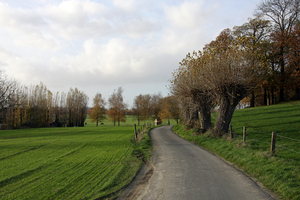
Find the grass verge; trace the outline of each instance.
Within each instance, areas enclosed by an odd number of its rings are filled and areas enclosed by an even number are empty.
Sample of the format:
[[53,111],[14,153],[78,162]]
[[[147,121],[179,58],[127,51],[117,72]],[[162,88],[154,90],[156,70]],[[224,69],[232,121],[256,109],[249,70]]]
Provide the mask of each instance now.
[[[290,102],[284,104],[253,108],[249,108],[241,110],[236,110],[232,120],[233,129],[236,134],[233,140],[226,138],[213,138],[208,135],[195,135],[193,130],[186,130],[186,127],[181,125],[175,125],[173,129],[180,136],[195,143],[233,163],[239,168],[249,175],[257,179],[258,181],[278,195],[281,199],[291,199],[293,200],[300,199],[300,147],[300,102]],[[271,132],[276,131],[281,137],[277,136],[277,144],[276,152],[273,156],[270,152]],[[247,126],[247,136],[246,145],[243,144],[241,135],[243,126]]]

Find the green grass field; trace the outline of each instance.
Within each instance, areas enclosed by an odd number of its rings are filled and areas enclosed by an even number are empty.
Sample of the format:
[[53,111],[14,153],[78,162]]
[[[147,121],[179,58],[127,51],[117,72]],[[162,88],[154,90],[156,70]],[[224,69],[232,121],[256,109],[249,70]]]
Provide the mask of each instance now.
[[[257,179],[283,199],[300,199],[300,101],[296,102],[289,102],[283,104],[237,110],[235,112],[231,122],[234,132],[238,134],[232,141],[227,138],[212,138],[207,135],[195,135],[192,130],[186,131],[184,126],[179,125],[174,127],[174,131],[183,137],[215,153],[233,163],[251,176]],[[277,137],[275,153],[273,156],[270,152],[271,140],[271,135],[272,131],[276,131],[278,135]],[[242,141],[242,128],[244,125],[247,129],[247,133],[246,146]]]
[[[106,126],[100,127],[43,128],[33,129],[5,130],[0,131],[0,199],[102,199],[114,197],[119,193],[121,189],[129,183],[135,175],[142,163],[141,158],[137,158],[137,153],[140,154],[144,147],[137,147],[133,142],[134,134],[133,127],[129,126],[116,127]],[[145,148],[149,148],[150,142]]]
[[[133,126],[134,124],[138,125],[138,122],[134,115],[126,115],[126,121],[124,122],[120,122],[120,126]],[[110,121],[108,115],[107,118],[104,120],[102,122],[104,125],[99,125],[101,124],[101,121],[98,125],[99,126],[114,126],[114,122]],[[85,122],[88,123],[84,126],[89,127],[94,127],[96,126],[96,122],[92,122],[88,114]],[[140,125],[147,124],[150,126],[150,123],[153,127],[154,123],[154,120],[152,119],[147,119],[149,120],[141,121],[140,120]],[[175,125],[176,123],[176,121],[172,119],[171,118],[170,123],[171,125]],[[161,124],[166,125],[168,124],[168,121],[166,120]],[[115,126],[118,126],[118,122],[117,123],[116,121]]]

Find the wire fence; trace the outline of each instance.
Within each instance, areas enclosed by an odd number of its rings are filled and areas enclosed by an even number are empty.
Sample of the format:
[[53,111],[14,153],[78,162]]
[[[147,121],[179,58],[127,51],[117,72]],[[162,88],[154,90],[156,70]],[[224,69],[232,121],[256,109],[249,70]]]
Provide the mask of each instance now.
[[[254,127],[248,127],[251,131],[248,130],[248,134],[246,127],[234,127],[234,130],[231,124],[230,126],[230,132],[231,138],[243,138],[244,142],[248,141],[252,141],[260,143],[265,144],[271,145],[271,149],[272,153],[275,153],[275,145],[276,143],[276,148],[281,148],[295,153],[300,154],[300,151],[298,151],[294,149],[298,149],[300,150],[300,140],[298,139],[293,138],[281,135],[275,132],[269,133],[262,132],[256,128]],[[271,138],[267,137],[272,140],[271,141],[271,142],[272,143],[261,140],[254,138],[256,134],[259,134],[267,136],[271,136]],[[278,142],[279,138],[283,138],[291,141],[293,142],[287,142],[284,144],[280,144],[279,146]],[[289,148],[285,146],[282,145],[289,145]],[[290,147],[292,146],[296,147],[293,149]],[[276,142],[276,137],[278,137],[277,141],[277,145]]]

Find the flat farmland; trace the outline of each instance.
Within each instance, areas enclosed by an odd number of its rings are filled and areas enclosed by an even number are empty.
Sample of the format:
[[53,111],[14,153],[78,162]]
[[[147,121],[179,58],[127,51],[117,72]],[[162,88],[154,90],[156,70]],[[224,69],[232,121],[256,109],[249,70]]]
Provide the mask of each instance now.
[[137,146],[131,141],[134,137],[133,127],[104,127],[81,127],[59,128],[22,129],[16,130],[4,130],[0,131],[0,199],[102,199],[114,197],[119,193],[121,189],[129,183],[135,175],[142,163],[142,161],[133,155]]
[[[126,121],[124,122],[120,122],[120,126],[133,126],[134,124],[138,125],[138,121],[136,116],[132,115],[126,115],[125,117]],[[106,116],[106,119],[98,123],[100,124],[97,125],[102,126],[114,126],[114,122],[113,122],[109,120],[109,116]],[[96,126],[96,122],[92,122],[90,117],[91,116],[87,115],[87,119],[85,121],[86,124],[84,125],[87,127],[94,127]],[[140,125],[144,125],[143,124],[147,125],[147,123],[150,127],[150,123],[153,127],[154,123],[154,119],[147,119],[149,120],[141,121],[140,120]],[[170,119],[170,125],[175,125],[177,124],[176,120],[172,119]],[[168,123],[167,119],[162,122],[163,125],[167,125]],[[118,126],[118,122],[116,120],[115,125],[116,126]],[[102,122],[105,125],[101,125]]]

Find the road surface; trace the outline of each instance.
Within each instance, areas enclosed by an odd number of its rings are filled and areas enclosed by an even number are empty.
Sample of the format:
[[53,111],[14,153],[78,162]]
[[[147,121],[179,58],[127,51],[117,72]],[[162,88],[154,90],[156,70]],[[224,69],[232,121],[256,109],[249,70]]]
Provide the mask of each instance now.
[[[152,167],[147,169],[141,176],[137,176],[137,180],[140,184],[133,186],[136,192],[131,192],[131,195],[123,195],[120,199],[156,200],[164,199],[167,200],[202,200],[253,200],[273,199],[269,193],[259,187],[255,182],[233,166],[227,163],[218,157],[199,147],[177,136],[172,130],[172,126],[164,126],[151,130],[150,135],[153,142],[154,152],[151,159]],[[140,174],[144,172],[142,169]]]

